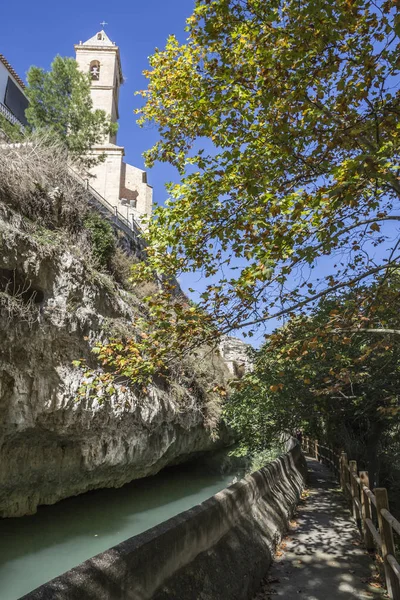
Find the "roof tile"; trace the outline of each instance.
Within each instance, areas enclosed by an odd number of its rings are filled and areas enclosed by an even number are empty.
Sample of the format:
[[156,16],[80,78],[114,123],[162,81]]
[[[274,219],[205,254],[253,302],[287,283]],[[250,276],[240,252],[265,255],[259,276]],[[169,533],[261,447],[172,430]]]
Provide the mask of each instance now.
[[9,72],[23,89],[27,88],[26,87],[25,83],[23,81],[16,72],[11,65],[7,60],[4,55],[0,53],[0,61],[6,68]]

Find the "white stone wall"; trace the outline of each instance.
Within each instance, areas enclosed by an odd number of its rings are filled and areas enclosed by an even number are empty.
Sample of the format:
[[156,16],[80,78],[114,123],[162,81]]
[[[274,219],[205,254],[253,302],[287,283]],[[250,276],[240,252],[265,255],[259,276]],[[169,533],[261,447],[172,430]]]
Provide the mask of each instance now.
[[[7,83],[9,75],[9,73],[5,66],[0,62],[0,102],[4,104],[4,100]],[[16,84],[15,80],[14,81]]]
[[[81,45],[76,47],[76,59],[80,70],[85,73],[89,73],[91,62],[96,61],[100,62],[100,73],[99,80],[93,80],[91,87],[91,94],[94,108],[103,110],[111,117],[112,121],[117,122],[118,118],[118,104],[119,88],[120,82],[119,78],[118,47],[97,48]],[[108,136],[104,141],[116,144],[116,136]]]
[[120,203],[120,191],[121,171],[122,161],[124,150],[122,147],[114,146],[107,147],[109,148],[96,147],[93,152],[94,156],[102,154],[104,152],[106,155],[105,161],[98,164],[90,170],[90,174],[94,176],[90,180],[90,185],[103,197],[111,204],[118,207]]
[[145,182],[146,172],[124,162],[121,173],[121,198],[126,199],[132,209],[132,212],[136,219],[144,215],[150,215],[152,208],[152,187]]
[[223,336],[220,343],[220,352],[231,374],[236,377],[241,377],[246,373],[252,371],[253,365],[249,352],[251,348],[250,345],[237,338],[229,336]]
[[146,211],[145,211],[148,216],[152,215],[153,197],[153,189],[151,185],[146,184]]

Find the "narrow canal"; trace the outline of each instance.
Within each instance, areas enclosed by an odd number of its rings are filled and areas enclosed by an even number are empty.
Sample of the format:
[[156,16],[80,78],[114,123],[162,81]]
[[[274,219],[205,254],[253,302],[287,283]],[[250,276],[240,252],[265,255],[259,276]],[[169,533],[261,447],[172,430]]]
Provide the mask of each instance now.
[[52,506],[42,506],[34,516],[0,520],[0,600],[15,600],[42,584],[87,559],[128,538],[138,534],[203,501],[227,486],[234,480],[243,476],[243,471],[237,470],[222,474],[209,473],[204,466],[189,464],[168,469],[155,476],[133,482],[121,488],[99,490],[62,501]]

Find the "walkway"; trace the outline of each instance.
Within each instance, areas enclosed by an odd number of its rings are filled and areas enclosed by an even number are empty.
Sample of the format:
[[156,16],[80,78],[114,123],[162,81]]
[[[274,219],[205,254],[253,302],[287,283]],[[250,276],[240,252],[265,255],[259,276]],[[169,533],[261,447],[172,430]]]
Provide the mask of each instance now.
[[294,525],[278,550],[276,559],[269,572],[261,592],[256,595],[254,600],[274,600],[280,598],[287,600],[344,600],[380,598],[384,597],[384,591],[371,585],[375,571],[373,563],[361,544],[358,531],[336,482],[329,470],[314,459],[307,458],[309,471],[308,496],[299,505]]

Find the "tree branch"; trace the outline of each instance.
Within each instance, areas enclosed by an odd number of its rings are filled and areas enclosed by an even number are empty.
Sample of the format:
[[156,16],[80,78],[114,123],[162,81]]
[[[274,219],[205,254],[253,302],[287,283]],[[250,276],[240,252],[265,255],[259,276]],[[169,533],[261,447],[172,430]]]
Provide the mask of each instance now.
[[377,328],[357,328],[347,329],[335,329],[331,332],[336,333],[343,333],[341,332],[350,333],[355,333],[380,334],[384,335],[385,334],[389,334],[400,335],[400,330],[395,329]]
[[249,321],[240,324],[240,326],[230,326],[222,330],[222,333],[225,334],[236,329],[241,329],[245,327],[250,327],[266,321],[280,317],[312,303],[316,300],[331,293],[359,282],[366,278],[379,272],[393,267],[394,266],[399,266],[397,262],[400,257],[399,256],[391,262],[385,265],[381,265],[370,270],[352,279],[337,284],[329,288],[327,288],[309,298],[307,298],[275,313]]

